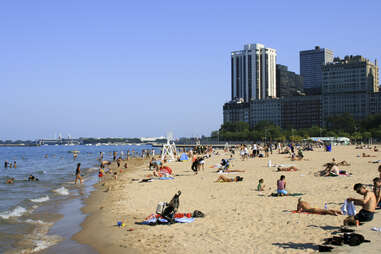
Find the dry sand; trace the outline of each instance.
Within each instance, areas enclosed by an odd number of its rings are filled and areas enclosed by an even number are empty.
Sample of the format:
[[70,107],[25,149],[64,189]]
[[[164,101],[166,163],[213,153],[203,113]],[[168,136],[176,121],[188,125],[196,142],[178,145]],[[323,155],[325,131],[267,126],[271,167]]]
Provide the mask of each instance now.
[[[362,198],[352,190],[356,182],[371,184],[374,177],[378,176],[377,164],[367,163],[371,160],[381,159],[381,152],[377,153],[370,150],[357,150],[352,146],[337,146],[329,153],[320,150],[304,153],[307,160],[291,162],[286,156],[274,152],[270,157],[272,163],[293,165],[302,170],[295,172],[276,172],[276,167],[267,167],[268,159],[258,158],[242,161],[237,153],[234,157],[232,169],[246,170],[246,172],[226,175],[232,177],[239,175],[245,177],[241,183],[215,183],[217,176],[216,169],[209,167],[220,162],[222,158],[228,158],[228,154],[215,155],[206,160],[206,169],[195,176],[190,169],[191,161],[167,163],[179,175],[173,180],[161,180],[145,183],[139,183],[132,178],[142,178],[149,173],[146,162],[131,169],[117,180],[98,185],[95,191],[91,194],[83,211],[89,215],[83,224],[83,230],[74,236],[75,240],[92,246],[100,253],[276,253],[310,253],[317,252],[317,245],[339,228],[345,216],[338,216],[302,214],[294,214],[289,212],[296,209],[298,197],[268,197],[276,188],[276,181],[282,174],[286,175],[287,188],[290,193],[298,192],[305,193],[301,198],[315,207],[323,208],[326,201],[329,209],[339,209],[344,200],[349,197]],[[154,212],[158,203],[162,201],[169,201],[178,190],[182,190],[179,212],[191,212],[196,209],[206,213],[206,218],[197,218],[193,223],[151,226],[135,225],[135,222],[143,221],[147,216]],[[381,216],[378,211],[373,221],[356,229],[372,242],[363,244],[357,247],[335,247],[335,253],[378,253],[381,246],[378,241],[381,233],[369,230],[373,226],[381,227]],[[313,174],[323,168],[323,164],[330,161],[334,156],[337,161],[346,160],[352,165],[339,168],[351,172],[353,176],[327,177],[317,177]],[[255,191],[259,178],[264,178],[266,187],[264,192]],[[355,156],[363,152],[377,156],[373,158],[363,158]],[[117,221],[124,221],[127,225],[122,228],[116,226]]]

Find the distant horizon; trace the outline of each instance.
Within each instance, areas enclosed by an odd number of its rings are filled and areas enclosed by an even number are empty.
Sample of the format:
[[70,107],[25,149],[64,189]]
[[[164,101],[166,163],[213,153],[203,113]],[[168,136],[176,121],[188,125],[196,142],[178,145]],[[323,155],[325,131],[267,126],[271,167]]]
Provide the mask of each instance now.
[[287,66],[289,71],[299,74],[299,51],[312,49],[316,46],[332,50],[335,56],[361,55],[370,60],[381,59],[380,41],[381,35],[375,32],[381,24],[378,11],[381,7],[381,2],[376,2],[371,5],[360,5],[356,2],[340,0],[334,2],[323,0],[317,4],[303,1],[283,2],[237,1],[218,1],[205,2],[196,0],[191,3],[167,2],[131,3],[117,0],[111,3],[94,2],[90,0],[57,2],[39,0],[20,3],[8,1],[0,5],[3,13],[0,17],[2,36],[0,43],[0,84],[2,95],[0,102],[0,118],[2,122],[0,129],[0,140],[29,140],[50,137],[59,132],[77,137],[130,136],[166,136],[166,132],[172,132],[177,137],[191,137],[208,136],[220,127],[223,121],[222,108],[224,103],[230,100],[230,52],[242,49],[245,44],[260,43],[277,50],[276,63]]

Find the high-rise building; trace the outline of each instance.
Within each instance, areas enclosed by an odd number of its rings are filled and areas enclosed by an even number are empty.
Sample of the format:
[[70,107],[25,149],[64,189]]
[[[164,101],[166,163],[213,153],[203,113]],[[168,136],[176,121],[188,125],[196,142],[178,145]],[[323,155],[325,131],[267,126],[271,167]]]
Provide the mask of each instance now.
[[288,67],[283,65],[277,64],[276,67],[276,83],[277,97],[285,97],[301,95],[303,91],[303,78],[295,73],[290,71],[288,71]]
[[308,50],[300,51],[300,74],[303,78],[303,85],[304,91],[308,94],[318,94],[321,92],[322,80],[322,66],[328,63],[333,61],[334,56],[333,51],[317,46],[312,50]]
[[249,102],[255,99],[262,99],[272,97],[276,97],[276,49],[266,48],[261,44],[246,44],[243,50],[235,51],[231,52],[231,96],[232,100],[243,98],[245,102]]
[[327,119],[332,116],[348,113],[352,115],[357,120],[361,120],[369,115],[378,111],[378,107],[371,107],[377,104],[377,100],[379,97],[373,95],[379,91],[379,70],[376,62],[374,63],[361,56],[347,56],[343,59],[335,58],[333,62],[322,67],[323,75],[322,98],[324,126],[327,126]]

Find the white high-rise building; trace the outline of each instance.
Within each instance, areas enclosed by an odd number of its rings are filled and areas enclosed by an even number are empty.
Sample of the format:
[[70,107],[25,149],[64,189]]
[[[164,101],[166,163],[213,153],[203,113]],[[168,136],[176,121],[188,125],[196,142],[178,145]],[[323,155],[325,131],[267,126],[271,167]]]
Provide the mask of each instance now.
[[246,102],[256,99],[262,99],[272,97],[276,97],[276,49],[266,48],[261,44],[246,44],[243,50],[235,51],[231,52],[231,80],[232,92],[231,96],[233,101],[234,100],[241,98]]

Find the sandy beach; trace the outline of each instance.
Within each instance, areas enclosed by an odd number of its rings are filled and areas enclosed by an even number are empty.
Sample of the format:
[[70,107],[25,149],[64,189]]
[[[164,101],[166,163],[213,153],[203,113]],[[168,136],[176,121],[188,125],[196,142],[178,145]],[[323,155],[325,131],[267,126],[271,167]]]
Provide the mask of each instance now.
[[[314,207],[324,208],[326,202],[329,209],[339,209],[344,200],[349,197],[363,198],[352,189],[355,183],[371,184],[374,177],[378,176],[377,168],[379,164],[368,163],[368,161],[381,159],[381,152],[374,152],[368,149],[359,150],[352,146],[334,146],[332,152],[325,152],[320,149],[310,152],[304,152],[306,160],[291,162],[287,155],[274,152],[269,158],[273,164],[295,165],[300,171],[293,172],[276,172],[276,167],[268,167],[268,158],[251,158],[242,162],[238,153],[234,154],[231,169],[245,170],[247,172],[226,174],[227,177],[244,176],[243,182],[214,183],[219,175],[212,167],[231,155],[223,152],[206,160],[205,170],[201,170],[197,176],[191,170],[191,161],[166,163],[177,175],[174,180],[159,180],[143,183],[132,180],[145,178],[149,172],[147,160],[129,164],[129,169],[116,180],[109,180],[96,186],[96,190],[90,195],[83,210],[88,216],[82,224],[82,231],[75,235],[72,239],[91,246],[100,253],[278,253],[316,253],[319,245],[342,225],[345,216],[336,216],[294,213],[299,197],[288,196],[284,197],[270,197],[271,193],[276,191],[276,181],[282,174],[286,176],[287,188],[290,193],[303,193],[302,198]],[[158,225],[154,226],[136,225],[135,222],[140,222],[155,211],[157,204],[162,201],[168,202],[179,189],[181,192],[179,212],[190,212],[201,210],[206,216],[188,224]],[[378,240],[381,233],[369,230],[373,227],[381,227],[381,214],[377,212],[373,221],[354,229],[372,242],[355,247],[335,247],[333,253],[378,253],[381,246]],[[318,177],[313,174],[323,168],[323,164],[331,161],[333,157],[338,161],[346,160],[352,165],[339,168],[353,174],[350,176],[328,177]],[[262,193],[256,190],[259,178],[264,178],[266,189]],[[356,157],[363,152],[377,156],[370,158]],[[126,227],[116,227],[117,221],[124,221]]]

